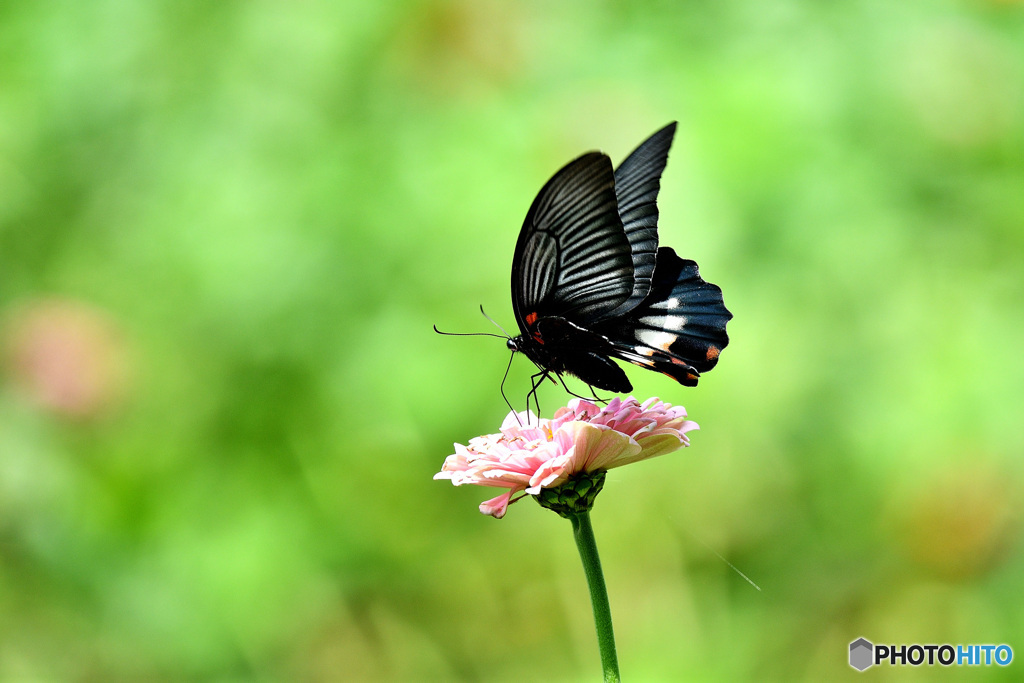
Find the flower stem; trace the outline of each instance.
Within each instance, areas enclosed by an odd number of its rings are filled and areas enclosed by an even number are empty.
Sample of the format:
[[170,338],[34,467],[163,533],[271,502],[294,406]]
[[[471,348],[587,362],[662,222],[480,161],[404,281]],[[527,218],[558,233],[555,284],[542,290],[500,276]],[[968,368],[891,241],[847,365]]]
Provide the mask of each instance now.
[[579,550],[590,592],[605,682],[616,683],[620,680],[609,601],[601,567],[595,539],[588,512],[582,512],[570,516],[575,540]]

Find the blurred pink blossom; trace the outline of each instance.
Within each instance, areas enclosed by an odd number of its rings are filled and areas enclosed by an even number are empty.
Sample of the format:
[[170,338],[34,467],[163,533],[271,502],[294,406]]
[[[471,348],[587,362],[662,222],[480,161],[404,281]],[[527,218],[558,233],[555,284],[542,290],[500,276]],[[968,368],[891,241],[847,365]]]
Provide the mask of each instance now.
[[116,402],[123,392],[126,376],[126,345],[118,327],[106,312],[84,302],[71,299],[35,299],[24,303],[5,317],[3,345],[6,349],[6,360],[19,389],[40,406],[64,417],[83,418],[96,416]]
[[471,484],[509,489],[501,495],[480,504],[480,512],[502,518],[514,494],[523,493],[536,496],[541,490],[558,487],[576,474],[602,471],[668,453],[689,445],[686,433],[699,428],[696,423],[685,419],[686,409],[651,398],[641,404],[631,396],[624,400],[616,398],[603,407],[582,399],[574,399],[557,411],[552,419],[538,419],[530,413],[508,413],[499,433],[472,438],[468,445],[455,444],[455,453],[447,457],[441,470],[433,479],[450,479],[454,485]]

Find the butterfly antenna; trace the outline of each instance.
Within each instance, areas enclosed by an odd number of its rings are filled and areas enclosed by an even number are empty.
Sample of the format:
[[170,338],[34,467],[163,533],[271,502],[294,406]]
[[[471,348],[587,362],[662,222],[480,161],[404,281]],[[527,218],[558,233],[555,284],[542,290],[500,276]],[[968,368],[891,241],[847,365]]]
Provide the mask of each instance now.
[[490,336],[498,338],[507,338],[509,337],[490,333],[456,333],[446,332],[440,331],[434,324],[433,327],[434,331],[439,334],[449,336]]
[[486,313],[483,307],[481,303],[480,310],[484,317],[496,326],[505,334],[505,338],[511,339],[511,336],[505,331],[503,327],[488,315]]
[[500,386],[500,392],[504,400],[515,416],[521,427],[522,425],[521,421],[519,418],[517,413],[505,394],[503,387],[509,373],[513,358],[514,358],[514,352],[510,355],[510,359],[508,364]]

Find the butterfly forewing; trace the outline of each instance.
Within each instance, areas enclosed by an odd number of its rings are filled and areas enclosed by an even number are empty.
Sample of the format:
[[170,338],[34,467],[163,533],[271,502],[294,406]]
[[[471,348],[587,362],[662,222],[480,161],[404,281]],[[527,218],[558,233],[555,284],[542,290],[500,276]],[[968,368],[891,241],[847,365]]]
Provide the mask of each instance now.
[[582,156],[561,169],[543,188],[530,208],[517,244],[512,275],[513,301],[517,320],[523,333],[538,317],[557,316],[580,323],[588,323],[598,320],[626,300],[633,290],[633,262],[629,243],[618,214],[613,170],[608,156],[593,152]]

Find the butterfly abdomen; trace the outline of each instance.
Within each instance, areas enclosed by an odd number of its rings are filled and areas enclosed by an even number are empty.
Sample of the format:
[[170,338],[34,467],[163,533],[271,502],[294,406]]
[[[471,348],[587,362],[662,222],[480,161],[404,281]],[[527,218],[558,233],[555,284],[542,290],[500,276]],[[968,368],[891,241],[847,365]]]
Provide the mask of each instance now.
[[632,387],[623,370],[608,357],[616,352],[611,341],[603,336],[559,317],[540,318],[529,334],[523,334],[511,340],[510,348],[523,353],[542,370],[557,374],[570,374],[596,388],[622,393],[631,391]]

